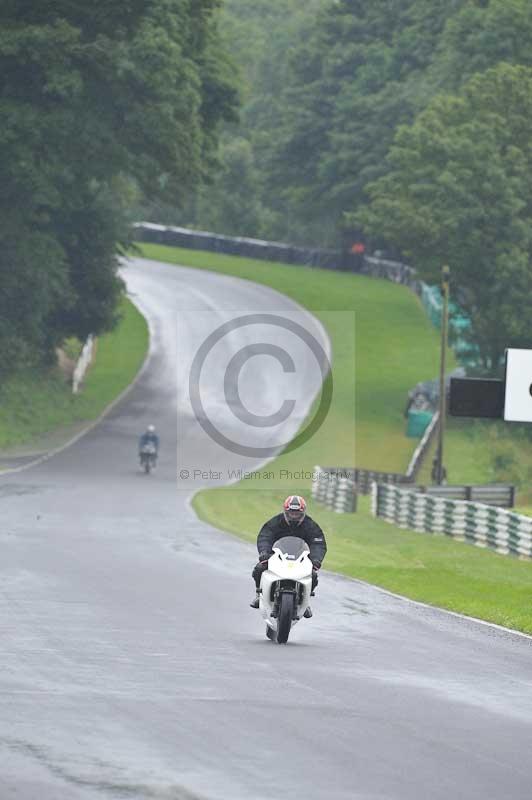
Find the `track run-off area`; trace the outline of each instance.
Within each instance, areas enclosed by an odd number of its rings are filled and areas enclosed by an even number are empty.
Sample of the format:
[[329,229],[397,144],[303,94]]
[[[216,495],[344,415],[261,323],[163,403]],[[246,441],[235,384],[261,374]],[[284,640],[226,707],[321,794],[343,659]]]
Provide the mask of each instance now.
[[[250,577],[256,549],[197,520],[189,503],[195,489],[214,484],[213,475],[262,465],[272,441],[272,427],[254,427],[253,455],[231,451],[206,431],[206,417],[231,440],[242,434],[244,406],[260,414],[283,405],[284,389],[277,353],[288,349],[297,368],[290,377],[295,412],[277,425],[284,441],[295,435],[320,387],[319,374],[301,339],[271,325],[262,332],[270,354],[258,353],[240,373],[240,395],[220,403],[216,388],[222,367],[250,343],[249,325],[236,326],[217,345],[223,349],[201,372],[203,411],[190,407],[189,376],[198,349],[217,328],[239,315],[277,315],[303,326],[327,354],[329,345],[322,326],[287,297],[248,281],[133,258],[123,271],[130,295],[150,322],[151,344],[149,359],[131,390],[100,423],[74,444],[34,467],[0,476],[1,527],[0,592],[0,800],[73,800],[91,798],[186,800],[268,800],[282,796],[315,800],[529,800],[532,782],[532,639],[394,597],[362,583],[323,572],[311,620],[297,624],[286,647],[267,641],[262,620],[248,605],[253,589]],[[136,461],[137,438],[148,423],[155,423],[163,443],[155,474],[143,476]]]

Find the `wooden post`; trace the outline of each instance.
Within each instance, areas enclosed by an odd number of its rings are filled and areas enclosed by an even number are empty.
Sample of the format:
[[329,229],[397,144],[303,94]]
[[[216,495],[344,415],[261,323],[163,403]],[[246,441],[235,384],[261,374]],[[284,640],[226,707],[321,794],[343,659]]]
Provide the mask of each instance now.
[[447,266],[442,267],[442,299],[443,297],[441,324],[441,343],[440,366],[439,397],[439,421],[436,476],[436,481],[438,485],[442,485],[444,478],[443,451],[446,416],[446,395],[445,376],[448,324],[448,311],[450,268]]

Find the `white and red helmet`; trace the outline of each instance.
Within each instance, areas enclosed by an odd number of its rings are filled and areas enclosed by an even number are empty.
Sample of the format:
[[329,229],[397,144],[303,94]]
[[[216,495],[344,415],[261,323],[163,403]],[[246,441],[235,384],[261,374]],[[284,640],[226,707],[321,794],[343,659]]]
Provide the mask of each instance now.
[[283,507],[283,511],[285,519],[288,524],[301,524],[306,514],[306,502],[304,498],[300,496],[294,495],[286,498]]

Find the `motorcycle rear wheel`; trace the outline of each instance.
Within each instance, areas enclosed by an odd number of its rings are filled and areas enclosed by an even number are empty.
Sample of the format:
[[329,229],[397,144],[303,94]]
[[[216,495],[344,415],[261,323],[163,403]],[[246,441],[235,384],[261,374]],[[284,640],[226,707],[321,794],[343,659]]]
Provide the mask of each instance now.
[[293,617],[295,598],[293,594],[287,592],[281,594],[279,606],[279,610],[277,626],[277,643],[282,644],[286,644],[289,637]]

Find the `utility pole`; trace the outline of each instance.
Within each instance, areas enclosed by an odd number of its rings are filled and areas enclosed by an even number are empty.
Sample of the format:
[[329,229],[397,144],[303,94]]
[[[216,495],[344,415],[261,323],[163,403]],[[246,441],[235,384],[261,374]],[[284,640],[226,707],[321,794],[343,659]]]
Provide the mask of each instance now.
[[441,286],[443,303],[442,304],[441,329],[440,381],[439,382],[439,411],[438,444],[436,462],[436,481],[438,485],[442,485],[444,478],[443,449],[446,415],[446,395],[445,376],[446,356],[448,333],[448,313],[449,291],[450,270],[448,266],[443,266],[442,271],[442,282]]

